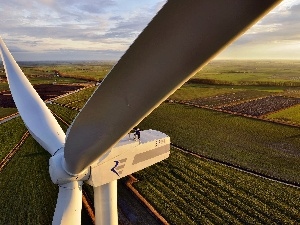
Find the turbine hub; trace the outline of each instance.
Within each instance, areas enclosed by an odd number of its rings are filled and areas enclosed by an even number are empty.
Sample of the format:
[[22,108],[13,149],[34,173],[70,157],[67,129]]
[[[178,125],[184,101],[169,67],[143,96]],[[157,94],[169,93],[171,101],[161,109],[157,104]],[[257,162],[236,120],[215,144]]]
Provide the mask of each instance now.
[[81,173],[77,174],[72,174],[68,172],[65,168],[65,164],[64,149],[60,149],[58,152],[49,159],[49,171],[51,179],[54,184],[56,184],[60,185],[75,181],[84,181],[89,179],[90,175],[90,169],[88,168],[82,171]]

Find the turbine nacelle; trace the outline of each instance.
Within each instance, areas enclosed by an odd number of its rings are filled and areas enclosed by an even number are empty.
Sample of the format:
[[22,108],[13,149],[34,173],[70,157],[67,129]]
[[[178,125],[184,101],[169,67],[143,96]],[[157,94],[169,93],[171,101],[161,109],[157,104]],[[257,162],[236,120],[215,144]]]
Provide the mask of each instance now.
[[170,137],[163,133],[155,130],[145,130],[141,132],[141,140],[133,140],[133,134],[128,134],[121,140],[103,156],[98,159],[90,166],[78,174],[72,174],[66,170],[64,155],[64,149],[61,149],[52,156],[49,161],[49,171],[52,182],[56,184],[61,185],[76,181],[85,181],[93,187],[97,187],[111,182],[143,169],[167,158],[170,153]]
[[141,139],[136,141],[131,138],[130,135],[126,136],[113,147],[110,152],[105,159],[97,161],[91,165],[91,172],[90,177],[86,182],[92,186],[97,187],[111,182],[143,169],[161,161],[169,157],[170,151],[170,137],[163,133],[155,130],[146,130],[141,132]]

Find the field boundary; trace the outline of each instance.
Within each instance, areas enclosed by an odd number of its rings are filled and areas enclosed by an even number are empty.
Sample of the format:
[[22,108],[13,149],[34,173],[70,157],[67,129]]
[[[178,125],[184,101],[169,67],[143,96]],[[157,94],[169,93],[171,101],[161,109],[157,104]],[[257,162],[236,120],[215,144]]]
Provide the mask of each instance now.
[[[205,106],[198,105],[187,101],[173,100],[168,100],[165,102],[190,106],[198,108],[206,109],[216,111],[225,113],[233,115],[241,116],[258,120],[274,123],[288,126],[297,127],[299,128],[300,126],[299,124],[292,122],[283,121],[275,119],[268,119],[263,117],[266,115],[260,116],[253,116],[236,112],[232,112],[227,110]],[[277,111],[273,111],[276,112],[278,112]],[[284,109],[280,109],[282,110]]]
[[84,189],[82,191],[82,201],[85,208],[88,214],[91,219],[92,223],[95,225],[95,217],[94,206],[88,195]]
[[160,214],[158,212],[143,196],[139,193],[137,189],[134,188],[132,184],[135,182],[139,182],[138,181],[133,175],[128,175],[128,180],[126,181],[126,185],[134,194],[143,204],[155,217],[159,221],[163,224],[165,225],[169,225],[169,224],[165,218]]
[[296,182],[293,182],[270,176],[265,174],[260,173],[253,170],[249,169],[230,163],[210,157],[205,156],[195,152],[191,150],[189,150],[174,143],[171,143],[171,147],[172,146],[177,149],[184,153],[192,155],[196,157],[201,158],[218,163],[231,168],[250,174],[256,176],[266,179],[284,184],[295,188],[300,189],[300,184]]
[[73,91],[71,91],[67,93],[51,98],[47,99],[45,102],[45,103],[49,103],[59,99],[65,97],[69,95],[71,95],[78,92],[83,90],[89,88],[96,86],[96,84],[92,84],[84,86],[83,87]]
[[26,131],[23,136],[22,136],[20,140],[14,147],[3,159],[0,163],[0,174],[3,169],[10,161],[13,157],[18,151],[28,137],[30,133],[28,132],[30,131]]
[[0,118],[0,124],[4,123],[10,120],[20,116],[19,113],[20,112],[15,112],[17,113],[14,113],[10,115]]

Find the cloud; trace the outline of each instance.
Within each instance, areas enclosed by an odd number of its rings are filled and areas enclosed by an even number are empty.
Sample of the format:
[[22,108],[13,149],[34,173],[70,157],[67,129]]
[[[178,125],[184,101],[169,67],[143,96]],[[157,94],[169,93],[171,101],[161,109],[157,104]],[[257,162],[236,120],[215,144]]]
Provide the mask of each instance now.
[[[1,34],[11,43],[15,43],[11,39],[19,39],[19,48],[28,49],[29,46],[41,49],[41,44],[47,45],[46,40],[57,43],[59,39],[63,43],[69,42],[66,47],[70,48],[76,43],[89,41],[90,44],[102,42],[108,44],[114,43],[118,46],[123,46],[121,50],[126,50],[125,45],[129,45],[142,30],[151,19],[156,12],[153,9],[154,7],[157,11],[164,1],[155,1],[147,4],[139,2],[129,1],[124,1],[100,0],[84,0],[86,1],[60,0],[55,1],[49,0],[37,0],[28,2],[24,0],[13,0],[5,2],[1,6],[0,22]],[[128,11],[122,10],[120,3],[127,7]],[[49,46],[54,47],[49,41]],[[36,44],[29,44],[30,42]]]
[[235,45],[243,45],[249,43],[266,43],[274,41],[299,40],[300,36],[299,32],[300,22],[300,2],[294,1],[297,3],[299,3],[299,5],[280,6],[278,10],[275,10],[266,16],[253,27],[244,35],[239,40],[235,42]]
[[[31,51],[46,54],[48,50],[53,55],[54,50],[58,52],[62,49],[75,50],[81,51],[80,55],[87,54],[90,50],[94,56],[96,51],[109,52],[124,52],[149,22],[167,0],[151,0],[147,1],[127,0],[35,0],[30,1],[24,0],[11,0],[2,2],[0,8],[0,34],[10,48],[16,51],[26,53]],[[299,42],[300,12],[300,0],[289,0],[282,3],[274,10],[244,35],[230,46],[231,49],[226,52],[236,52],[240,49],[247,49],[248,53],[259,47],[268,45],[270,47],[280,45],[289,48]]]

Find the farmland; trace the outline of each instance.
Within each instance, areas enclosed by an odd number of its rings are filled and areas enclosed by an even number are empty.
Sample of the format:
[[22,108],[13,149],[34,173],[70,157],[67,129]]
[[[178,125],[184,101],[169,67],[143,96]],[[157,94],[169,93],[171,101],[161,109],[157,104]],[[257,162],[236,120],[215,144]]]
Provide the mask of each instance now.
[[139,191],[148,198],[151,203],[161,211],[164,217],[172,224],[291,224],[300,222],[299,210],[300,202],[299,189],[294,188],[237,171],[209,161],[182,153],[172,149],[170,158],[158,164],[137,173],[136,176],[139,180],[136,184]]
[[139,126],[143,129],[148,129],[150,128],[159,130],[170,135],[172,142],[193,151],[222,161],[227,162],[272,176],[277,177],[284,178],[290,181],[300,183],[300,153],[299,149],[300,141],[298,137],[300,133],[298,128],[280,125],[222,113],[193,107],[175,104],[164,104],[147,117]]
[[7,166],[1,172],[1,192],[0,224],[50,224],[52,220],[53,210],[55,207],[58,187],[51,182],[48,171],[48,162],[50,155],[45,151],[31,138],[26,141],[22,148]]
[[299,72],[300,68],[300,61],[238,61],[240,60],[232,61],[227,61],[217,60],[211,62],[204,68],[196,74],[193,78],[201,82],[221,84],[243,85],[276,86],[300,86]]
[[17,118],[0,125],[0,130],[1,134],[0,139],[0,161],[2,160],[4,156],[8,153],[21,138],[24,133],[25,133],[26,129],[21,119],[22,118]]
[[[143,129],[158,129],[170,135],[172,142],[204,157],[201,158],[184,153],[172,147],[170,158],[133,175],[139,180],[133,186],[172,224],[220,224],[224,223],[245,224],[300,224],[300,190],[294,187],[233,169],[215,161],[235,165],[242,169],[298,185],[300,181],[300,153],[299,124],[299,103],[285,104],[285,99],[298,100],[300,96],[296,78],[299,63],[295,62],[276,64],[276,68],[272,69],[269,62],[216,62],[210,64],[189,82],[176,92],[164,103],[138,125]],[[0,213],[0,224],[16,224],[20,221],[37,224],[48,224],[51,220],[56,199],[57,187],[51,183],[48,173],[48,164],[49,155],[30,138],[0,174],[0,187],[3,192],[0,199],[4,203]],[[111,65],[95,67],[76,65],[55,65],[46,65],[27,68],[31,78],[37,83],[44,83],[42,77],[52,76],[52,71],[61,71],[62,78],[73,79],[77,76],[81,79],[97,80],[104,76],[104,71],[110,69]],[[48,104],[51,110],[70,124],[96,87],[92,86]],[[0,125],[1,133],[1,156],[6,154],[18,141],[26,130],[19,117]],[[265,111],[258,115],[242,110],[252,108],[261,106]],[[4,116],[14,111],[14,108],[0,109]],[[97,70],[103,71],[93,78],[89,77]],[[213,84],[203,82],[202,78],[214,80]],[[271,109],[267,110],[266,100],[270,100]],[[21,212],[14,215],[9,214],[6,210]],[[287,121],[294,126],[279,124]],[[27,210],[26,205],[37,206]],[[62,128],[67,129],[66,125],[61,123]],[[45,192],[40,188],[45,186]],[[22,192],[22,196],[15,195]],[[265,119],[277,122],[264,121]],[[292,80],[294,84],[287,83]],[[19,132],[14,132],[16,127]],[[226,73],[230,75],[222,77]],[[29,157],[32,163],[28,163]]]
[[[39,63],[21,62],[20,65],[24,73],[29,77],[31,82],[35,83],[36,79],[40,83],[41,78],[44,78],[44,82],[50,81],[63,82],[78,82],[78,80],[82,80],[82,81],[86,82],[87,80],[94,81],[102,80],[106,75],[110,71],[114,64],[113,62],[61,62],[53,63],[49,62]],[[0,77],[2,74],[3,78],[5,75],[4,73],[0,73]],[[0,69],[1,72],[1,66]]]

